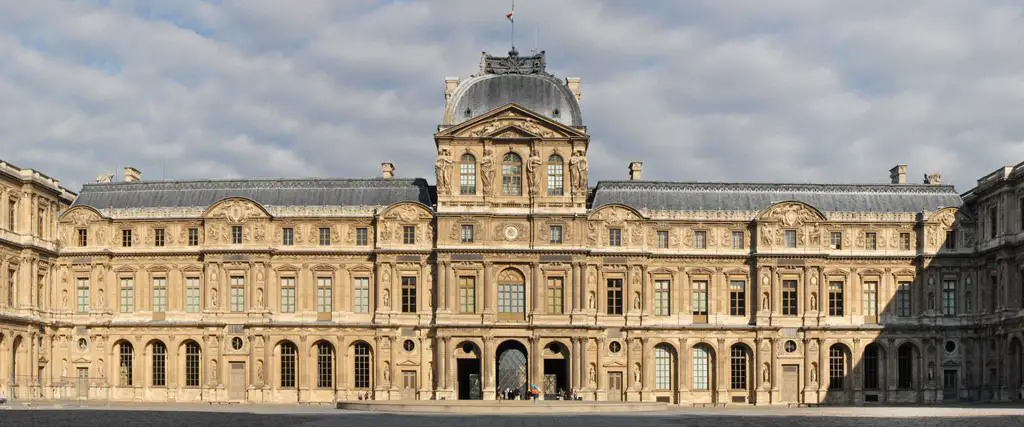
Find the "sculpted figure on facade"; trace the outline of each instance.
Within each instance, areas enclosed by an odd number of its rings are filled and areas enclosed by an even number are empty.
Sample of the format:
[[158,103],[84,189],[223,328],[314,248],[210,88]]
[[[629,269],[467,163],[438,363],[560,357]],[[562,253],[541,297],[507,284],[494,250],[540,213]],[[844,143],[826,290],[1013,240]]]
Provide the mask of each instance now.
[[262,359],[256,361],[256,381],[258,385],[262,385],[264,377],[264,372],[263,374],[264,366]]
[[482,189],[485,196],[490,194],[495,173],[493,161],[493,154],[491,149],[489,146],[485,146],[483,152],[480,162],[481,178]]
[[531,151],[530,156],[526,165],[528,182],[529,193],[532,197],[538,195],[538,190],[540,178],[540,174],[542,162],[538,150],[534,147]]
[[578,192],[586,190],[587,180],[587,160],[581,149],[573,152],[570,158],[570,179],[572,188]]
[[437,190],[439,194],[451,194],[451,178],[453,161],[449,150],[444,148],[439,151],[435,164],[435,172],[437,181]]

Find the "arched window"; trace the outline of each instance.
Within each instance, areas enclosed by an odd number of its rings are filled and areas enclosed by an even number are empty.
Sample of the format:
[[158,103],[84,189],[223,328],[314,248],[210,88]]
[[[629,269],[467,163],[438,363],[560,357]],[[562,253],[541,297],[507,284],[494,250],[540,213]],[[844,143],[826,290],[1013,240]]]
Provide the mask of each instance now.
[[518,196],[522,194],[522,161],[520,156],[515,153],[510,152],[504,156],[502,166],[502,194],[507,195]]
[[863,357],[864,375],[864,382],[863,387],[867,390],[875,390],[879,388],[879,350],[877,344],[870,344],[865,348]]
[[317,344],[317,387],[322,388],[329,388],[333,387],[334,366],[334,348],[330,343],[322,341]]
[[166,386],[166,369],[167,347],[161,342],[157,341],[151,345],[152,357],[152,386]]
[[517,270],[509,268],[502,271],[498,277],[498,313],[500,319],[515,320],[525,320],[525,280],[523,275]]
[[371,387],[371,350],[369,344],[362,342],[354,344],[354,365],[353,363],[354,373],[353,377],[355,388],[367,388]]
[[711,357],[709,349],[703,345],[699,345],[693,348],[692,353],[693,379],[692,377],[693,386],[693,390],[700,391],[705,391],[710,390]]
[[547,183],[548,195],[555,196],[561,196],[564,192],[564,174],[563,169],[564,165],[562,157],[556,154],[549,156],[547,168]]
[[914,379],[914,368],[916,356],[916,350],[913,345],[908,342],[899,347],[897,355],[898,361],[897,379],[898,387],[902,389],[909,389],[913,387]]
[[674,350],[666,344],[662,344],[655,347],[654,351],[655,373],[655,390],[672,390],[674,382],[673,356]]
[[839,390],[844,388],[844,382],[846,374],[846,355],[844,349],[838,345],[833,345],[829,351],[829,390]]
[[748,365],[749,361],[747,348],[743,345],[739,344],[734,344],[730,350],[730,388],[736,390],[748,389]]
[[467,195],[474,195],[476,192],[476,161],[474,156],[468,153],[461,156],[460,163],[460,194]]
[[185,346],[185,386],[192,387],[198,387],[200,384],[201,349],[198,343],[194,341],[188,341]]
[[290,342],[283,342],[280,346],[280,386],[283,388],[292,388],[296,386],[297,350],[295,345]]
[[132,373],[134,352],[132,345],[128,342],[124,341],[119,344],[119,369],[118,373],[119,377],[119,383],[121,387],[133,386],[133,377]]

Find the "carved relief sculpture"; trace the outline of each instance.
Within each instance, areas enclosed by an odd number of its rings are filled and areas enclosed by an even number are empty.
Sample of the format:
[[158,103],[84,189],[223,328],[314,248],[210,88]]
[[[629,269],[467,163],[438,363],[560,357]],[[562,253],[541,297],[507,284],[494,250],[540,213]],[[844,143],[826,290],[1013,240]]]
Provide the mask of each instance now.
[[451,178],[453,161],[449,149],[441,149],[438,154],[435,166],[435,170],[437,182],[437,190],[439,194],[451,194]]
[[581,149],[573,152],[570,158],[570,177],[572,188],[578,192],[585,192],[587,183],[587,160]]
[[529,194],[532,196],[536,196],[538,192],[538,188],[540,179],[540,172],[542,163],[537,148],[532,148],[530,156],[526,165],[527,171],[528,184]]
[[483,193],[485,196],[490,194],[495,173],[492,156],[492,151],[489,147],[485,147],[480,162],[482,187]]

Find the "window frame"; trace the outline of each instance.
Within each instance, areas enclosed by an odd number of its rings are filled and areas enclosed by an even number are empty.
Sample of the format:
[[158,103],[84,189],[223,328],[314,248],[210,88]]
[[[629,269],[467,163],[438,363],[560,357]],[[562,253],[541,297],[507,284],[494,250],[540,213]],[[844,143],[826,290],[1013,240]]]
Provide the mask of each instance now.
[[621,278],[606,278],[606,308],[605,313],[609,315],[623,315],[623,294],[624,290],[623,285],[625,281]]
[[281,313],[296,313],[296,276],[286,275],[279,278],[280,287],[279,294],[280,292],[279,311]]
[[788,279],[786,280],[782,280],[781,288],[782,310],[782,315],[787,316],[799,316],[799,285],[797,280]]

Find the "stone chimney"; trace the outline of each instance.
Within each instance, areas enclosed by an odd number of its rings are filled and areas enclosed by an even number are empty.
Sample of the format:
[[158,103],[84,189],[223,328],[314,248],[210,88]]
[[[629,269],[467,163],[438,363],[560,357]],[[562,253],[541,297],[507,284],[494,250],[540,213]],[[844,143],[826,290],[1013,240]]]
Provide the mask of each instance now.
[[924,174],[924,183],[928,185],[940,185],[942,180],[941,174],[936,172],[931,174]]
[[444,92],[446,102],[449,101],[452,95],[456,89],[459,83],[459,77],[446,77],[445,80],[445,94]]
[[96,183],[109,183],[113,182],[114,175],[112,174],[101,174],[103,175],[98,175],[95,180]]
[[566,84],[570,90],[574,95],[578,103],[581,99],[581,78],[577,77],[566,77]]
[[394,176],[395,167],[394,167],[393,163],[389,162],[382,162],[381,164],[383,179],[392,179]]
[[643,162],[639,161],[634,161],[629,164],[629,179],[632,181],[637,181],[641,180],[642,172]]
[[124,167],[124,182],[128,183],[132,183],[141,181],[142,172],[137,169],[130,166]]
[[898,164],[889,170],[890,174],[891,184],[906,184],[907,165],[902,165]]

